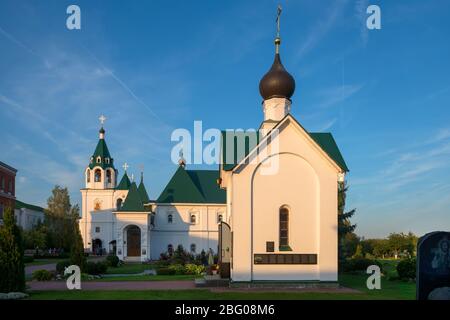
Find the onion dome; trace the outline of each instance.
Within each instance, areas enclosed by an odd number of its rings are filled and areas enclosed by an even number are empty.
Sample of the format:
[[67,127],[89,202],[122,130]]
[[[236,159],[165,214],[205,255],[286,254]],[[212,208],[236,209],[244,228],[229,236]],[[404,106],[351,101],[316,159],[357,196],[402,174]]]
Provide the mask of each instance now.
[[284,67],[281,62],[279,51],[279,45],[281,44],[281,40],[278,36],[275,40],[276,50],[275,58],[271,68],[268,72],[264,75],[259,84],[259,89],[260,93],[264,100],[267,100],[273,98],[285,98],[290,99],[293,94],[295,90],[295,81],[291,74],[288,73]]

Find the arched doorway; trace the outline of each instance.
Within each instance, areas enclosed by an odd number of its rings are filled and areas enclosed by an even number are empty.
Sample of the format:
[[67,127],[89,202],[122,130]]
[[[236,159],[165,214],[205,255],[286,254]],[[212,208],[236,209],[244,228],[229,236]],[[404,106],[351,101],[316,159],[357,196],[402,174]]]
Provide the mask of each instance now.
[[132,225],[127,227],[127,256],[132,257],[136,257],[141,255],[141,231],[139,227],[135,225]]
[[101,255],[102,253],[102,243],[101,239],[97,239],[99,238],[95,239],[94,239],[92,243],[92,250],[93,254],[97,255]]

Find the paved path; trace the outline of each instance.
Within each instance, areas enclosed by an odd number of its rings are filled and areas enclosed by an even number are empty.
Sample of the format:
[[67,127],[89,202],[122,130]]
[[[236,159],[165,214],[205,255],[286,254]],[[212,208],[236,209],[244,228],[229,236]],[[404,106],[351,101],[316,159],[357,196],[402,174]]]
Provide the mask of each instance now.
[[[81,286],[83,290],[173,290],[196,289],[194,281],[116,281],[108,282],[82,281]],[[49,281],[43,282],[35,281],[31,281],[26,283],[30,290],[68,290],[65,281]]]

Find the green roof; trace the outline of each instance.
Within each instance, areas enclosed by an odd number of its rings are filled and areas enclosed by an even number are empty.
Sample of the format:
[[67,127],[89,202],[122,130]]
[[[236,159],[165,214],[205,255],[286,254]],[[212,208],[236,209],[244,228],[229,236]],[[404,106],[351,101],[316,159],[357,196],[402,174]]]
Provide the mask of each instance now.
[[116,190],[129,190],[131,185],[131,182],[126,172],[125,172],[121,180],[116,188]]
[[157,200],[157,203],[226,203],[226,191],[219,188],[217,181],[219,177],[219,172],[216,170],[187,170],[180,165],[177,170]]
[[[104,139],[100,138],[97,145],[93,155],[92,156],[89,166],[90,169],[94,168],[95,166],[99,166],[104,169],[109,168],[114,168],[113,162],[113,158],[111,158],[107,145]],[[96,160],[99,155],[101,159],[101,163],[97,163]],[[109,157],[109,163],[106,163],[105,159]]]
[[[244,133],[240,131],[236,132],[232,131],[222,131],[221,152],[221,157],[222,161],[221,166],[223,170],[228,171],[232,170],[236,165],[249,155],[249,154],[259,143],[262,138],[261,131]],[[343,171],[348,172],[349,170],[332,135],[331,133],[311,133],[307,132],[311,137],[328,155]],[[237,141],[245,141],[245,148],[241,154],[238,154],[237,149],[238,145]],[[234,148],[233,154],[229,155],[227,151],[230,147]],[[234,140],[232,145],[230,139]],[[245,137],[245,140],[241,139]]]
[[340,168],[346,172],[350,171],[349,170],[341,153],[331,133],[308,133],[320,147],[327,153],[329,157],[333,159]]
[[[222,166],[223,170],[227,171],[231,170],[255,148],[259,143],[262,138],[260,131],[250,131],[246,132],[242,131],[226,130],[228,131],[222,131],[221,150],[222,162]],[[237,151],[239,145],[239,141],[244,141],[244,148],[240,155]],[[233,147],[233,153],[231,154],[226,151]],[[243,149],[239,148],[241,150]]]
[[150,202],[150,200],[144,184],[143,181],[143,175],[141,175],[141,180],[138,189],[140,195],[143,202],[146,203]]
[[24,208],[36,211],[44,212],[44,208],[43,208],[39,206],[28,204],[18,200],[15,200],[15,209],[20,209]]
[[140,212],[149,211],[144,207],[144,203],[142,199],[138,190],[135,182],[132,182],[129,191],[123,205],[120,209],[119,211],[124,212],[122,211],[129,212]]

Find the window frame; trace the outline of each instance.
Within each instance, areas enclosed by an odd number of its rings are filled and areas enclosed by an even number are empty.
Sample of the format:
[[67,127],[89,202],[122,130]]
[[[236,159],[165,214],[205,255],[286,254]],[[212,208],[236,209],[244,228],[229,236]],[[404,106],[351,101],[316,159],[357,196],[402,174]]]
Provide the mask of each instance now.
[[279,208],[279,250],[282,251],[292,251],[289,244],[289,235],[290,209],[288,206],[284,205]]

